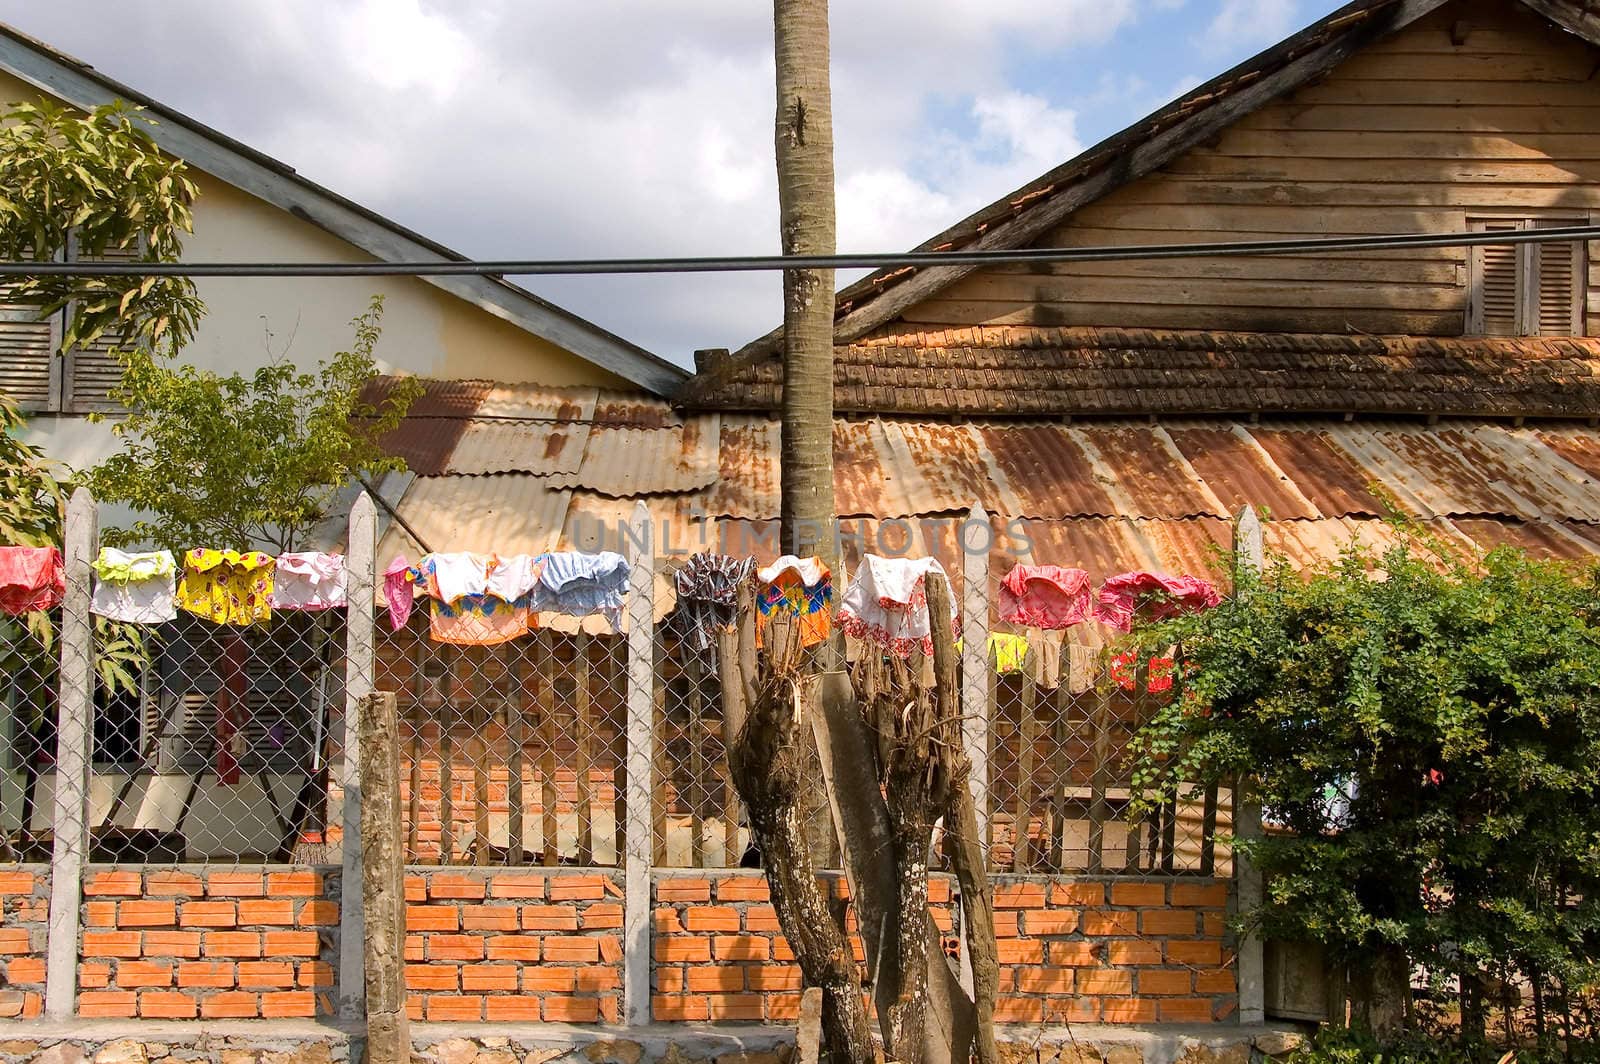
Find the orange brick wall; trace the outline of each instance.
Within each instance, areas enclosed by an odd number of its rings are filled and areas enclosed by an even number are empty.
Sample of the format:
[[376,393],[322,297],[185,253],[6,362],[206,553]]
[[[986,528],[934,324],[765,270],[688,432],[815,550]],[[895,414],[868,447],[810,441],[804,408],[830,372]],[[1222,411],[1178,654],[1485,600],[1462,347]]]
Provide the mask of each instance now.
[[[1237,1004],[1231,952],[1226,948],[1224,927],[1229,887],[1227,881],[1207,879],[1100,879],[1000,876],[995,879],[996,932],[1001,974],[996,1019],[1009,1024],[1208,1022],[1232,1016]],[[653,904],[653,1018],[658,1021],[794,1022],[802,979],[770,905],[764,875],[754,872],[656,875]],[[954,953],[952,880],[937,877],[929,884],[935,918]],[[846,921],[858,959],[863,956],[851,914]],[[844,881],[830,877],[830,886],[843,898]]]
[[621,876],[605,870],[455,868],[411,869],[406,880],[407,909],[406,968],[409,1010],[412,1020],[468,1022],[476,1021],[617,1022],[621,1020],[623,888]]
[[0,1018],[35,1018],[41,1015],[46,975],[46,954],[50,881],[49,865],[11,867],[0,871],[0,966],[3,970],[3,984],[0,988]]
[[[79,973],[79,1014],[86,1017],[202,1018],[307,1017],[334,1014],[339,912],[337,869],[167,869],[101,868],[86,874]],[[1001,973],[997,1020],[1009,1024],[1212,1022],[1229,1018],[1238,1008],[1232,952],[1225,926],[1230,883],[1210,878],[1039,877],[995,876],[995,915]],[[420,1021],[616,1023],[621,1019],[623,887],[620,873],[592,868],[413,868],[407,875],[406,975],[410,1016]],[[801,976],[769,900],[765,876],[756,870],[654,875],[652,1015],[656,1021],[792,1024],[799,1008]],[[37,1016],[42,1000],[49,882],[45,869],[0,870],[0,950],[7,985],[0,989],[0,1015]],[[953,880],[935,876],[929,892],[947,950],[955,953]],[[842,876],[830,875],[825,886],[840,903],[857,957],[862,955]]]
[[[792,1024],[798,1015],[802,976],[772,908],[764,874],[757,871],[730,871],[679,875],[656,873],[653,891],[653,977],[652,1016],[657,1021],[697,1021]],[[951,936],[955,920],[950,880],[937,876],[929,883],[933,915],[950,951],[959,948]],[[843,876],[827,875],[824,886],[842,902],[849,894]],[[858,960],[865,960],[853,913],[846,910],[846,925]]]
[[996,1020],[1003,1023],[1103,1023],[1210,1022],[1230,1017],[1238,1007],[1232,955],[1224,929],[1230,882],[1207,878],[1110,878],[997,876],[994,883],[997,942],[1001,971]]
[[247,869],[185,869],[93,868],[85,875],[78,1008],[83,1017],[138,1017],[153,1019],[309,1017],[334,1014],[339,924],[338,873],[297,866]]

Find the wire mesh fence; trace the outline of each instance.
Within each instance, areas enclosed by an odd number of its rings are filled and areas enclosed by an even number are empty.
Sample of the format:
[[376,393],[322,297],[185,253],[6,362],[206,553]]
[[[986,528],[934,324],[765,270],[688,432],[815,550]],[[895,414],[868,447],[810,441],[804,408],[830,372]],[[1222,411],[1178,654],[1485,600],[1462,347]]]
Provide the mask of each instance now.
[[0,782],[0,828],[4,834],[3,860],[12,861],[47,861],[51,858],[59,672],[60,608],[0,617],[0,672],[4,685],[4,731],[7,753],[4,778]]
[[1150,874],[1169,873],[1229,874],[1232,854],[1216,841],[1231,832],[1231,792],[1216,789],[1192,791],[1148,814],[1134,806],[1128,759],[1130,744],[1140,725],[1172,694],[1171,660],[1156,657],[1143,663],[1068,639],[1055,652],[1050,632],[990,638],[987,679],[989,698],[990,859],[993,870],[1020,873]]
[[[281,611],[251,626],[225,625],[187,613],[141,631],[141,652],[127,659],[122,679],[108,683],[106,667],[97,668],[89,817],[92,861],[99,863],[322,863],[337,859],[338,792],[332,770],[342,753],[345,623],[341,612]],[[99,664],[107,662],[102,641]]]
[[[619,866],[626,849],[629,700],[648,706],[652,744],[648,788],[653,866],[727,868],[758,864],[727,764],[732,735],[724,714],[717,645],[697,645],[666,608],[625,611],[648,619],[651,672],[630,671],[629,639],[605,620],[531,614],[517,630],[442,641],[430,607],[422,601],[397,630],[381,610],[352,623],[343,609],[278,610],[252,624],[224,624],[190,613],[147,626],[96,624],[91,782],[87,805],[91,861],[123,863],[337,863],[340,859],[346,715],[351,690],[385,689],[398,695],[401,805],[407,861],[414,864]],[[1189,790],[1163,808],[1142,812],[1133,801],[1127,749],[1138,728],[1173,693],[1170,661],[1117,659],[1093,621],[1053,632],[998,622],[986,576],[965,587],[962,604],[982,622],[963,631],[984,645],[981,671],[967,652],[962,713],[987,722],[969,752],[985,790],[991,868],[1021,874],[1230,874],[1233,795],[1226,789]],[[3,618],[8,762],[0,803],[6,844],[23,859],[49,858],[59,677],[56,613]],[[375,653],[367,665],[354,624],[364,628]]]
[[522,637],[491,646],[462,646],[432,641],[426,610],[414,613],[403,629],[382,631],[378,645],[377,688],[397,693],[400,713],[401,803],[407,861],[418,864],[614,866],[622,850],[626,644],[619,635],[533,629]]
[[728,766],[728,749],[735,738],[729,732],[723,706],[716,647],[697,649],[662,625],[655,632],[656,679],[653,688],[653,724],[655,739],[655,769],[652,783],[654,864],[661,867],[738,867],[747,857],[750,832],[742,823],[739,801]]

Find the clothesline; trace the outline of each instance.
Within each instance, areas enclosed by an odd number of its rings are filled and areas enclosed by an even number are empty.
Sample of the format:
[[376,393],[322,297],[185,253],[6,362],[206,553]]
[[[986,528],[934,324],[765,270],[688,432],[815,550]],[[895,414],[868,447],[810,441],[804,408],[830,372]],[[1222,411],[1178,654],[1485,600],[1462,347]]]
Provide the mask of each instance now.
[[[677,605],[668,626],[693,652],[704,653],[716,644],[715,633],[733,623],[739,586],[754,580],[758,645],[776,617],[797,624],[801,645],[815,646],[828,636],[835,619],[847,635],[901,657],[932,652],[925,580],[948,577],[938,560],[866,556],[835,610],[832,574],[819,559],[788,556],[758,570],[753,559],[704,552],[693,556],[673,575]],[[539,627],[540,613],[603,617],[619,632],[631,566],[618,553],[565,551],[540,554],[429,553],[415,564],[398,555],[383,572],[382,589],[393,630],[404,628],[418,599],[427,602],[431,639],[455,645],[491,646],[514,640]],[[195,548],[183,553],[181,569],[170,551],[126,552],[107,546],[93,563],[92,611],[107,619],[142,624],[172,622],[180,609],[222,625],[249,626],[269,619],[274,610],[317,611],[345,608],[348,578],[341,554],[295,551],[275,557],[263,552]],[[1155,620],[1219,604],[1216,587],[1201,578],[1136,571],[1110,576],[1095,591],[1086,570],[1050,565],[1017,564],[1000,583],[999,621],[1041,631],[1058,631],[1092,621],[1126,633],[1136,618]],[[0,611],[14,615],[58,606],[65,588],[60,551],[55,548],[0,547]]]

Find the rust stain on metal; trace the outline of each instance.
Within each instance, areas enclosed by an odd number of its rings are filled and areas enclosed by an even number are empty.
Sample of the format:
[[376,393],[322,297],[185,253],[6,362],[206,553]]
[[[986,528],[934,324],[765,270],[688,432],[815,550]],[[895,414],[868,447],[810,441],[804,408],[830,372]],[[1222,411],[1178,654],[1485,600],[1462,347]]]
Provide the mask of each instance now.
[[986,449],[1005,479],[1011,497],[1002,512],[1025,518],[1052,518],[1072,516],[1116,516],[1120,511],[1095,469],[1091,457],[1085,453],[1068,431],[1045,425],[1014,426],[986,426],[978,429]]

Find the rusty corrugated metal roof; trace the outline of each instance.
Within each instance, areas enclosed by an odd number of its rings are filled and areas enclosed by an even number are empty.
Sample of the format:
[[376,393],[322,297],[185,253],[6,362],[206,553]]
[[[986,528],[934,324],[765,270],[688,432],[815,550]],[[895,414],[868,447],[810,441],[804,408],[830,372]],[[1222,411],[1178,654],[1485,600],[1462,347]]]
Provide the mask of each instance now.
[[[1353,540],[1380,550],[1397,539],[1375,487],[1450,547],[1467,550],[1510,544],[1572,560],[1600,555],[1600,445],[1591,429],[1572,424],[1523,428],[1468,419],[1439,422],[1301,420],[1256,424],[1235,420],[968,423],[877,419],[835,423],[836,493],[848,568],[865,552],[936,556],[959,575],[958,529],[975,501],[991,515],[995,544],[991,583],[1019,560],[1076,565],[1099,577],[1134,568],[1206,574],[1228,540],[1231,517],[1247,504],[1265,510],[1267,545],[1302,567],[1329,560]],[[656,523],[655,550],[668,564],[702,548],[769,559],[781,552],[777,541],[779,422],[761,414],[678,415],[664,402],[633,397],[497,386],[468,396],[477,403],[466,417],[419,419],[466,424],[411,436],[434,446],[435,466],[420,473],[398,509],[436,549],[535,553],[551,549],[622,549],[621,531],[641,499]],[[491,408],[503,419],[540,411],[554,416],[537,431],[480,413]],[[395,526],[385,535],[384,552],[416,548]],[[657,612],[670,608],[670,585],[660,578]]]

